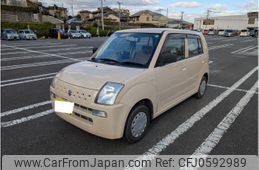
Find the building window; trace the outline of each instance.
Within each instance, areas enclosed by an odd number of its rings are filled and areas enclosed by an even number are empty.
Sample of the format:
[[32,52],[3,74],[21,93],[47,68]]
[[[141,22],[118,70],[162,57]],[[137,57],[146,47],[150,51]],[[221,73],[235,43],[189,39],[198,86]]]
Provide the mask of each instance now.
[[139,17],[137,17],[136,20],[139,21]]
[[149,21],[149,17],[147,17],[146,20]]

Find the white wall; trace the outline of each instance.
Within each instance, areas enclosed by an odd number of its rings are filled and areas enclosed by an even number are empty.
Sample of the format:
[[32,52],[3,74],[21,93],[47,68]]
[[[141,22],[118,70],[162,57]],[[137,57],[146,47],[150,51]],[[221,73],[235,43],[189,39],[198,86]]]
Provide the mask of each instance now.
[[234,15],[232,16],[226,16],[212,17],[209,19],[214,19],[214,25],[203,25],[203,19],[198,19],[200,18],[195,19],[194,24],[194,29],[233,29],[238,30],[245,29],[248,27],[257,27],[258,21],[258,19],[255,20],[255,24],[248,24],[248,19],[247,15]]

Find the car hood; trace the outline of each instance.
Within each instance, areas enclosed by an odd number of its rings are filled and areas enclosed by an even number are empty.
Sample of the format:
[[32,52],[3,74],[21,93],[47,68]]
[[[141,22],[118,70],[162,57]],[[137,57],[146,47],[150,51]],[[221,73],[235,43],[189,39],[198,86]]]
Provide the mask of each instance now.
[[18,36],[18,34],[16,33],[7,33],[8,36]]
[[99,89],[107,82],[115,82],[124,84],[126,81],[141,74],[145,69],[126,67],[111,65],[92,62],[88,61],[83,61],[85,62],[81,62],[74,64],[73,64],[65,68],[57,74],[57,78],[68,83],[78,86],[90,89],[98,90]]

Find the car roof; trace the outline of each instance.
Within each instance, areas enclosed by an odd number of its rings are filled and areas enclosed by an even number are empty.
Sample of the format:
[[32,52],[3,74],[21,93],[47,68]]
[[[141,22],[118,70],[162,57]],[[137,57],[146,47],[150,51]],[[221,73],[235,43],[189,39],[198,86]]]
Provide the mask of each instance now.
[[200,35],[200,33],[195,31],[187,30],[178,29],[164,28],[141,28],[137,29],[128,29],[124,30],[116,31],[116,33],[124,33],[128,32],[133,33],[162,33],[166,31],[167,32],[174,33],[178,33],[193,34]]

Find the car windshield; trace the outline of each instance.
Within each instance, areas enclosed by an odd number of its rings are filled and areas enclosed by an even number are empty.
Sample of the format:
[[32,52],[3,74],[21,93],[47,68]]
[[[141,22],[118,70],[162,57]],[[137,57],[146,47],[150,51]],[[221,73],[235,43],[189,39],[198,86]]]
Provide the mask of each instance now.
[[152,56],[155,50],[160,39],[161,34],[145,33],[115,33],[110,37],[100,49],[93,57],[92,61],[118,65],[125,66],[139,67],[143,68],[147,68],[152,58]]
[[27,33],[25,34],[32,34],[32,31],[27,30],[23,32]]
[[76,33],[78,32],[74,30],[70,30],[70,33]]
[[84,30],[80,30],[80,33],[86,33],[88,32]]
[[17,33],[13,30],[6,30],[6,33]]
[[241,30],[241,32],[247,32],[249,30]]
[[226,30],[226,32],[233,32],[233,30]]

